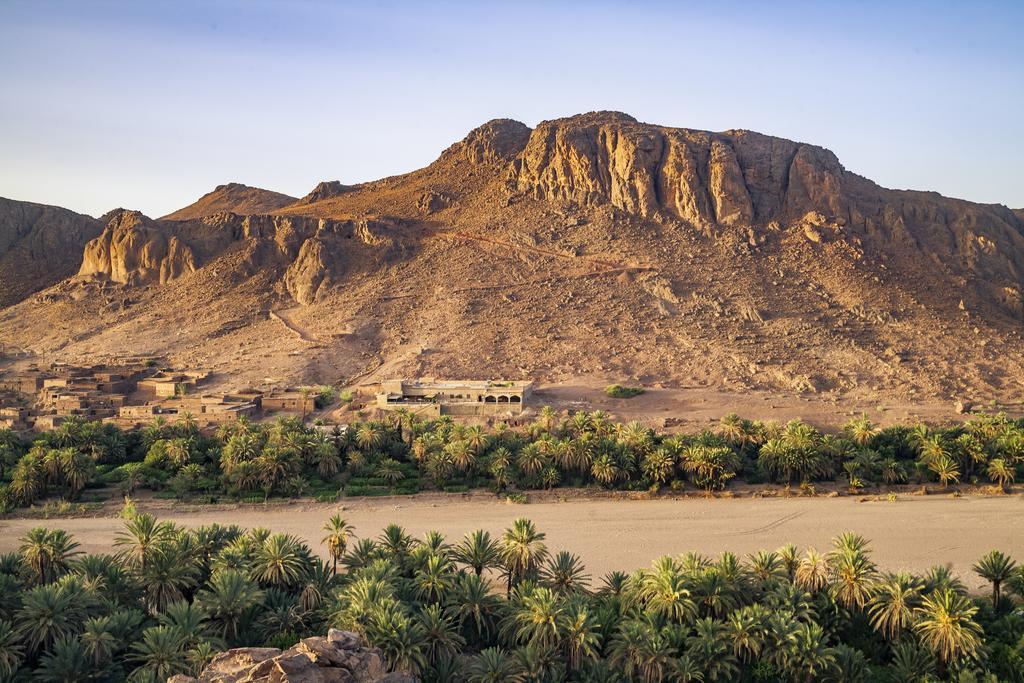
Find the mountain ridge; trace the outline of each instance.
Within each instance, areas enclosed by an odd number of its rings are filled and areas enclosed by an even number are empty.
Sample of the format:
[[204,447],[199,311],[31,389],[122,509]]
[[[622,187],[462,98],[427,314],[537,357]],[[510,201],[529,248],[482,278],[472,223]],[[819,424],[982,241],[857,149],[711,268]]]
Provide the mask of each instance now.
[[[355,186],[324,182],[303,198],[247,215],[223,211],[197,216],[221,204],[199,201],[174,220],[132,218],[129,226],[108,223],[89,247],[79,274],[2,313],[4,337],[41,354],[89,354],[127,333],[141,346],[248,379],[280,374],[312,381],[347,381],[390,373],[465,376],[527,376],[560,383],[581,375],[743,391],[758,388],[837,395],[887,392],[905,396],[1024,395],[1024,360],[1019,345],[1024,265],[1024,215],[1001,205],[982,205],[925,192],[886,189],[850,171],[826,148],[746,131],[710,132],[645,124],[618,112],[595,112],[527,126],[509,119],[489,120],[443,151],[430,166]],[[271,312],[285,310],[313,343],[282,339]],[[75,341],[62,346],[41,332],[65,326]],[[174,339],[160,338],[155,328],[177,329]]]

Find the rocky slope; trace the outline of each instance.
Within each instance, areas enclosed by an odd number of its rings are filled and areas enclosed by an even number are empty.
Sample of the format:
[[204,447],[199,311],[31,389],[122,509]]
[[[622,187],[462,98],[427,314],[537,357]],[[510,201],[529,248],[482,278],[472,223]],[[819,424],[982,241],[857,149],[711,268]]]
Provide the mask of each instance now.
[[102,223],[91,217],[75,213],[61,208],[0,198],[0,308],[10,305],[41,289],[48,287],[73,274],[82,260],[82,249],[86,242],[97,236],[102,228]]
[[163,217],[166,220],[183,220],[196,219],[218,213],[229,212],[240,214],[262,214],[269,213],[295,202],[295,198],[280,193],[236,183],[228,183],[217,187],[192,204]]
[[901,396],[908,401],[956,396],[1024,398],[1024,355],[1020,343],[1024,278],[1024,219],[1011,209],[945,198],[933,193],[888,190],[846,170],[832,153],[820,147],[744,131],[709,132],[649,125],[612,111],[542,122],[534,130],[512,120],[494,120],[475,130],[422,170],[355,186],[324,182],[305,198],[260,216],[217,212],[184,220],[155,222],[128,211],[109,215],[103,234],[88,245],[79,275],[0,315],[0,338],[47,355],[88,355],[130,338],[138,349],[166,353],[249,380],[365,381],[391,374],[465,376],[526,375],[541,381],[568,382],[579,377],[747,392],[753,389],[842,397]]

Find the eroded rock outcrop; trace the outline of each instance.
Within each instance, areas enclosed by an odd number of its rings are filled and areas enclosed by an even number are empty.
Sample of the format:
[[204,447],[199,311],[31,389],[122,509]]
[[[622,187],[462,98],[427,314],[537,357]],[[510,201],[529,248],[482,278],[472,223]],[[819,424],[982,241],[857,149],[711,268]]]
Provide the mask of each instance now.
[[508,163],[525,147],[530,138],[531,129],[521,122],[509,119],[494,119],[474,129],[461,141],[453,145],[442,154],[442,159],[461,158],[473,164],[498,163]]
[[119,209],[106,215],[107,225],[101,234],[86,245],[78,275],[82,277],[101,277],[113,282],[131,285],[162,284],[196,269],[196,258],[190,246],[178,239],[176,235],[162,229],[139,212]]
[[416,683],[419,679],[403,673],[387,673],[384,657],[379,650],[367,647],[360,637],[353,633],[331,629],[326,637],[305,638],[293,647],[284,651],[274,648],[238,648],[217,654],[197,678],[180,675],[172,677],[167,683]]
[[352,191],[356,189],[356,186],[346,185],[337,180],[331,181],[322,181],[309,193],[300,200],[301,203],[308,204],[337,197]]
[[833,206],[844,172],[832,153],[816,147],[742,131],[719,133],[647,125],[618,112],[599,112],[541,123],[533,132],[527,145],[509,170],[511,190],[540,198],[591,206],[607,203],[644,218],[662,216],[677,218],[695,225],[747,226],[757,222],[795,217],[811,210],[833,213],[843,207]]

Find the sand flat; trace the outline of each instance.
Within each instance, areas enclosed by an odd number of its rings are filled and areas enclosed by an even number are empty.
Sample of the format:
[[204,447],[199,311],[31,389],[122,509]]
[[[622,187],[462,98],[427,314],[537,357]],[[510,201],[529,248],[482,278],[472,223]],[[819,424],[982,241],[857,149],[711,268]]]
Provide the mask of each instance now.
[[[985,585],[969,569],[976,560],[991,549],[999,549],[1024,561],[1024,496],[905,496],[896,501],[860,501],[854,497],[615,500],[590,499],[510,505],[488,497],[427,494],[408,498],[366,499],[334,504],[295,503],[287,505],[154,509],[156,515],[190,527],[216,522],[263,527],[300,536],[319,549],[322,523],[338,509],[362,536],[375,536],[389,522],[401,523],[416,537],[433,528],[442,532],[453,542],[477,527],[499,534],[518,516],[530,517],[546,535],[550,550],[567,549],[581,555],[595,577],[614,569],[629,570],[646,565],[659,556],[695,550],[712,555],[728,550],[741,555],[790,543],[828,549],[831,537],[852,529],[870,539],[874,557],[882,569],[924,571],[934,564],[949,564],[975,590]],[[35,526],[61,527],[71,532],[87,552],[108,551],[122,521],[114,517],[56,519],[12,519],[0,521],[0,551],[16,550],[20,536]]]

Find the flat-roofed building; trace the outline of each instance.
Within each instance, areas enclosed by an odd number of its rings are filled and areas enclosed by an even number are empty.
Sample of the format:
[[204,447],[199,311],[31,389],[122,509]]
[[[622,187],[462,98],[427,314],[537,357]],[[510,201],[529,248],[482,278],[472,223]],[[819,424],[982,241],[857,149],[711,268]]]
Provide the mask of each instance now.
[[380,384],[381,391],[376,395],[376,407],[385,410],[405,409],[426,417],[448,416],[461,417],[519,414],[531,396],[533,388],[532,382],[524,380],[439,380],[432,378],[386,380]]

